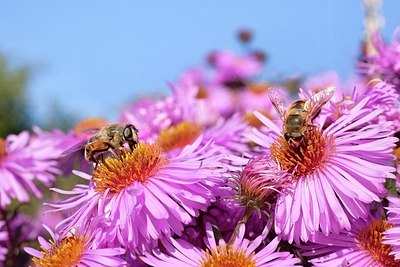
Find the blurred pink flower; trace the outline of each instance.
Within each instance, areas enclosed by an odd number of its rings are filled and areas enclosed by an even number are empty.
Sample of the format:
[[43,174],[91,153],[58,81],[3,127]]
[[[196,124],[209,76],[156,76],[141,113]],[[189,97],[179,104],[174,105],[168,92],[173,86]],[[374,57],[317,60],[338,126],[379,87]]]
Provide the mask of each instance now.
[[8,233],[7,232],[5,228],[5,221],[0,221],[0,265],[1,267],[1,262],[5,260],[8,251],[7,248],[7,244],[6,244],[9,239]]
[[21,202],[30,202],[30,193],[39,198],[43,196],[35,182],[38,181],[49,187],[55,179],[55,175],[60,174],[57,161],[57,155],[51,142],[52,141],[39,139],[35,136],[31,136],[28,132],[24,131],[17,135],[12,134],[7,137],[6,140],[0,139],[0,177],[3,177],[0,180],[0,207],[4,207],[10,203],[13,198]]
[[178,107],[175,106],[174,98],[170,96],[159,100],[151,99],[142,99],[125,108],[120,117],[120,122],[125,123],[130,123],[136,126],[139,131],[140,139],[145,141],[154,140],[160,131],[181,120],[181,113]]
[[270,242],[266,246],[261,245],[264,240],[264,236],[259,236],[252,241],[250,241],[244,238],[245,228],[241,227],[238,235],[232,245],[228,245],[222,240],[216,240],[211,224],[206,224],[206,238],[207,250],[199,249],[186,241],[181,239],[175,240],[171,238],[165,239],[161,241],[166,250],[155,249],[150,253],[146,252],[140,257],[143,261],[151,266],[182,267],[215,266],[255,266],[259,267],[276,266],[293,266],[301,261],[288,252],[275,252],[280,241],[277,237]]
[[391,44],[386,44],[383,40],[381,35],[377,32],[373,35],[372,40],[373,46],[375,49],[376,53],[372,54],[367,54],[363,59],[363,61],[358,63],[358,66],[361,72],[372,76],[376,75],[380,75],[381,78],[395,86],[398,92],[400,92],[400,28],[398,28],[394,34],[393,40]]
[[226,85],[226,84],[238,81],[247,81],[257,75],[261,72],[262,65],[255,55],[239,56],[227,50],[224,50],[214,53],[214,64],[215,70],[213,79],[213,83],[221,85]]
[[315,76],[308,77],[303,83],[302,87],[315,93],[323,90],[329,87],[335,87],[337,91],[338,90],[341,91],[341,85],[339,77],[337,73],[333,71],[331,71],[327,72],[321,73]]

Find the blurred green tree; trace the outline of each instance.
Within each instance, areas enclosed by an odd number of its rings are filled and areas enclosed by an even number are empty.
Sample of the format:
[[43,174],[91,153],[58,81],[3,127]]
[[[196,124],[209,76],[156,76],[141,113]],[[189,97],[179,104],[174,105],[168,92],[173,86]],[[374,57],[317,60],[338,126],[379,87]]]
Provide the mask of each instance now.
[[4,55],[0,54],[0,137],[5,137],[11,133],[18,133],[23,130],[31,128],[32,118],[30,115],[26,93],[26,89],[31,73],[29,66],[24,66],[13,69],[11,68],[8,60]]

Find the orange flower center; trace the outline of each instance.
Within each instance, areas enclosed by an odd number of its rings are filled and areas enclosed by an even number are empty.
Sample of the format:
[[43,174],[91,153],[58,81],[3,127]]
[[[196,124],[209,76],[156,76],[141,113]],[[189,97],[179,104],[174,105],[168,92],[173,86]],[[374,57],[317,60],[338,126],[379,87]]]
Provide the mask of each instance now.
[[202,258],[201,263],[201,267],[244,267],[242,266],[251,267],[255,267],[256,258],[254,256],[254,252],[250,255],[246,255],[246,251],[244,248],[243,250],[233,249],[231,246],[221,245],[214,249],[210,250],[212,251],[207,250],[206,254]]
[[163,151],[159,145],[153,144],[139,143],[135,149],[131,152],[123,150],[118,157],[108,157],[93,170],[93,180],[96,184],[97,191],[101,193],[109,188],[111,193],[119,193],[122,189],[126,188],[136,181],[144,183],[151,177],[158,173],[161,167],[168,163],[168,159],[162,155]]
[[398,165],[400,162],[400,147],[396,147],[394,150],[394,154],[396,157],[396,161]]
[[85,134],[85,131],[92,129],[98,129],[103,127],[107,125],[108,124],[107,120],[104,119],[99,117],[90,117],[92,118],[87,118],[77,123],[74,128],[75,133],[80,134]]
[[313,127],[305,131],[303,140],[298,147],[290,146],[286,140],[281,135],[274,143],[270,149],[272,157],[276,159],[279,163],[281,168],[293,174],[294,177],[303,177],[311,173],[322,165],[333,152],[334,154],[333,137],[324,137],[321,131]]
[[253,83],[249,85],[248,84],[249,90],[249,91],[255,94],[266,94],[268,90],[269,84],[265,83]]
[[33,258],[33,262],[38,266],[47,267],[62,267],[77,266],[80,261],[83,251],[84,253],[86,238],[84,237],[71,236],[60,240],[55,243],[54,244],[51,240],[52,246],[50,249],[42,251],[43,258]]
[[196,96],[196,98],[201,99],[206,99],[209,97],[209,93],[207,89],[208,88],[206,88],[202,86],[200,86],[198,92]]
[[172,126],[160,132],[159,136],[156,142],[166,151],[170,151],[178,148],[182,148],[189,144],[193,143],[193,142],[201,133],[201,127],[193,123],[186,121],[180,123],[175,126]]
[[[246,112],[243,117],[243,120],[248,123],[249,126],[252,126],[258,128],[264,125],[263,124],[256,116],[255,116],[253,111],[249,112]],[[266,117],[272,119],[272,116],[265,110],[257,110],[258,112],[262,114]]]
[[0,138],[0,163],[5,157],[6,159],[7,153],[7,148],[5,140],[2,138]]
[[388,255],[391,251],[391,246],[386,244],[382,244],[383,236],[383,232],[393,227],[394,226],[390,224],[385,220],[379,219],[374,221],[369,225],[361,229],[358,233],[358,238],[360,242],[360,247],[364,250],[368,251],[375,261],[380,262],[383,266],[392,267],[396,267],[400,266],[400,260],[395,260],[394,255]]

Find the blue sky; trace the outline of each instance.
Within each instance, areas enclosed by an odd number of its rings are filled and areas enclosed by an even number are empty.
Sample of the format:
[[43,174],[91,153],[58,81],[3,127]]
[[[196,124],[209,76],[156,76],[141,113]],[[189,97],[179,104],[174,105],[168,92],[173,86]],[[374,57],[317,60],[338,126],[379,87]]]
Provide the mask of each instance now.
[[[213,50],[225,48],[240,52],[240,47],[235,38],[236,31],[241,28],[250,28],[255,32],[254,47],[261,48],[270,55],[262,78],[275,78],[281,75],[312,74],[335,69],[344,79],[353,71],[353,66],[363,34],[363,15],[362,1],[326,0],[291,1],[287,0],[217,1],[115,1],[112,5],[105,1],[3,1],[0,10],[0,52],[7,54],[14,64],[30,64],[34,69],[34,76],[29,86],[29,93],[36,117],[45,118],[51,111],[51,103],[55,101],[63,106],[65,110],[81,117],[98,115],[114,120],[123,104],[128,103],[138,96],[161,92],[168,93],[167,81],[173,81],[184,69],[202,62],[205,54]],[[391,40],[391,34],[400,21],[400,0],[385,0],[382,8],[385,18],[384,36]]]

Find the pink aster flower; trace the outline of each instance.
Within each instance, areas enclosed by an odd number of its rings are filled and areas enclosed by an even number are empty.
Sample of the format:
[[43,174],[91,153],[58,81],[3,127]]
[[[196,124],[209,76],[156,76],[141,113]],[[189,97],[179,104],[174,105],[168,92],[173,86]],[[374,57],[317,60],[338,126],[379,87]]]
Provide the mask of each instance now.
[[89,186],[79,185],[71,191],[54,190],[62,194],[77,195],[58,204],[50,205],[58,210],[73,210],[72,214],[60,224],[68,229],[76,225],[85,225],[93,218],[99,216],[106,218],[108,227],[102,230],[107,232],[107,238],[104,242],[121,244],[131,251],[142,250],[154,244],[159,237],[182,233],[184,225],[190,223],[193,217],[198,216],[200,210],[205,210],[215,199],[219,186],[223,183],[222,174],[226,171],[219,164],[224,156],[217,153],[218,149],[208,144],[199,150],[198,147],[202,140],[201,136],[191,145],[185,147],[177,156],[167,156],[157,144],[140,143],[132,152],[123,153],[119,158],[113,157],[106,158],[104,163],[100,163],[93,172],[93,176],[83,173],[76,172],[81,177],[92,181]]
[[7,245],[6,243],[8,240],[9,239],[7,231],[6,232],[4,225],[5,227],[5,221],[0,221],[0,263],[5,260],[8,251],[7,249]]
[[[174,93],[173,97],[174,105],[174,113],[166,109],[160,113],[153,113],[151,108],[147,109],[143,106],[143,114],[146,114],[146,119],[137,124],[133,118],[137,118],[137,115],[130,113],[132,117],[131,123],[138,125],[140,137],[140,140],[151,143],[156,142],[168,153],[174,155],[178,154],[185,146],[190,145],[201,135],[203,135],[201,146],[197,147],[200,149],[211,140],[215,145],[220,147],[219,153],[235,154],[240,157],[247,149],[247,144],[243,134],[247,129],[247,125],[239,114],[235,114],[228,118],[221,118],[216,115],[212,121],[210,119],[211,115],[206,110],[206,103],[202,100],[196,99],[194,95],[196,88],[191,86],[185,88],[188,90],[183,90],[183,87],[177,87],[171,86]],[[152,127],[153,123],[154,116],[162,116],[163,125],[159,124],[158,128]],[[143,138],[141,129],[149,129],[148,133]],[[239,166],[243,166],[247,161],[244,164],[240,162]],[[243,160],[237,158],[238,162]],[[206,120],[201,117],[208,117]]]
[[31,193],[37,197],[41,197],[41,193],[35,182],[39,181],[48,186],[54,181],[55,175],[60,173],[57,167],[57,162],[51,147],[47,147],[48,143],[30,136],[28,132],[24,131],[17,135],[9,135],[6,140],[0,139],[0,177],[3,177],[0,180],[0,207],[4,207],[10,203],[12,199],[16,199],[21,202],[29,202]]
[[400,260],[400,198],[391,196],[387,198],[390,204],[388,208],[387,207],[388,212],[388,216],[387,223],[393,226],[386,230],[383,234],[383,239],[382,243],[386,244],[391,246],[391,251],[388,255],[394,255],[395,260]]
[[[400,265],[400,260],[394,258],[393,246],[384,241],[384,234],[395,230],[398,225],[394,226],[386,220],[370,217],[366,219],[351,220],[352,228],[350,231],[342,231],[338,233],[331,234],[327,236],[320,232],[317,232],[310,237],[310,242],[303,246],[299,246],[303,252],[302,255],[312,258],[310,261],[314,266],[352,266],[356,267],[373,266],[379,266],[394,267]],[[398,247],[398,240],[396,243]]]
[[385,44],[381,36],[377,31],[372,37],[372,43],[375,49],[376,53],[372,54],[367,54],[363,60],[363,62],[359,62],[358,65],[361,72],[371,76],[375,75],[379,75],[386,81],[393,84],[396,88],[399,93],[400,91],[400,27],[394,34],[393,42],[390,44]]
[[390,128],[393,122],[387,121],[379,124],[370,122],[382,114],[383,110],[367,108],[370,97],[366,96],[345,115],[342,115],[325,129],[322,128],[324,122],[322,117],[312,128],[307,129],[304,133],[304,138],[298,147],[290,146],[283,136],[282,131],[282,125],[279,126],[261,114],[256,115],[267,127],[266,133],[255,129],[249,136],[250,139],[264,148],[269,155],[285,170],[292,175],[293,186],[284,191],[279,195],[275,211],[275,229],[277,234],[290,241],[308,240],[311,234],[320,231],[324,234],[337,233],[342,229],[351,230],[350,218],[366,218],[369,214],[363,204],[379,201],[386,191],[384,185],[386,178],[394,178],[392,163],[393,157],[392,152],[398,138],[392,137],[393,132]]
[[373,110],[378,109],[382,109],[383,111],[380,115],[369,123],[374,123],[388,121],[393,121],[393,129],[399,129],[395,127],[400,124],[400,119],[396,116],[399,112],[400,103],[399,100],[399,95],[392,84],[377,79],[373,79],[365,86],[359,87],[355,87],[350,95],[346,95],[342,94],[341,96],[335,95],[337,97],[330,104],[329,108],[325,107],[321,113],[320,117],[327,116],[325,127],[344,114],[348,114],[351,109],[366,97],[369,99],[365,107]]
[[216,110],[211,107],[206,99],[197,98],[199,88],[192,84],[185,83],[185,84],[175,86],[170,85],[173,95],[160,99],[161,100],[144,99],[134,104],[123,111],[121,118],[121,122],[134,124],[139,130],[141,140],[149,142],[153,142],[161,131],[184,121],[189,121],[203,127],[210,125],[216,122],[219,116]]
[[301,261],[288,252],[275,252],[279,243],[279,239],[275,238],[265,246],[260,247],[264,237],[259,236],[251,242],[244,238],[245,227],[241,227],[239,234],[231,245],[226,244],[224,240],[216,240],[211,225],[208,223],[206,227],[207,231],[207,250],[198,249],[186,241],[181,239],[175,240],[171,238],[162,240],[162,243],[165,248],[165,252],[155,248],[151,253],[146,252],[140,257],[143,261],[151,266],[179,267],[202,266],[206,267],[211,266],[246,266],[250,267],[283,266],[293,266]]
[[104,248],[99,245],[97,240],[102,225],[91,225],[87,229],[78,227],[64,234],[55,234],[51,229],[46,226],[44,226],[51,236],[52,240],[46,241],[42,236],[38,238],[42,251],[37,250],[29,247],[25,247],[25,251],[34,257],[33,261],[36,265],[45,267],[50,266],[74,266],[81,267],[104,266],[126,266],[126,261],[120,258],[120,255],[124,254],[124,250],[120,248]]

